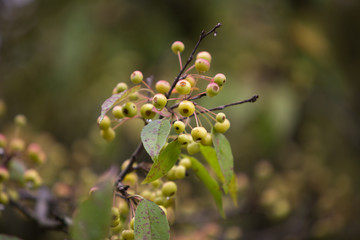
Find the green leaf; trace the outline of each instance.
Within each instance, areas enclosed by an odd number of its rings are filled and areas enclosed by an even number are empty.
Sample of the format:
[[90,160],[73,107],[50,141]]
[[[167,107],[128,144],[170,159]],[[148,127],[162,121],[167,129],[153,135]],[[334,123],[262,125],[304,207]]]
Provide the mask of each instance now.
[[130,95],[136,92],[140,89],[140,85],[138,85],[131,88],[120,93],[114,94],[110,97],[104,101],[104,102],[101,106],[101,113],[99,121],[101,121],[107,112],[113,107],[118,104]]
[[3,235],[5,234],[0,234],[0,240],[20,240],[22,239],[13,236]]
[[221,215],[221,216],[225,218],[225,215],[222,204],[222,193],[219,185],[217,181],[210,175],[205,167],[196,159],[193,157],[187,156],[190,160],[192,165],[191,166],[192,169],[200,180],[203,182],[212,195],[215,201],[217,207]]
[[236,175],[234,173],[231,181],[229,185],[229,193],[232,199],[235,206],[238,206],[237,197],[238,188],[237,183]]
[[93,189],[95,189],[89,197],[85,201],[81,203],[77,210],[75,215],[73,224],[70,229],[71,239],[76,240],[96,240],[103,239],[107,236],[111,220],[111,211],[113,191],[114,177],[116,174],[116,170],[110,170],[105,176],[101,178],[101,182]]
[[155,162],[161,150],[165,144],[167,140],[167,138],[170,132],[171,126],[170,121],[166,119],[159,119],[151,122],[144,127],[141,132],[141,139],[145,149],[153,160]]
[[216,175],[223,184],[224,181],[224,177],[221,170],[217,156],[215,149],[209,146],[200,145],[200,150],[203,156],[213,170]]
[[181,152],[181,147],[177,140],[175,140],[170,143],[167,146],[160,154],[158,158],[153,164],[147,176],[143,182],[142,181],[143,184],[151,182],[163,176],[173,167],[177,160]]
[[213,137],[213,143],[222,173],[224,177],[225,181],[223,185],[223,186],[225,193],[228,193],[229,184],[230,184],[234,171],[234,164],[232,152],[230,144],[224,135],[215,131],[212,131]]
[[135,230],[135,240],[166,240],[170,239],[169,228],[168,221],[165,214],[158,205],[151,201],[143,199],[137,207],[135,215],[134,232]]

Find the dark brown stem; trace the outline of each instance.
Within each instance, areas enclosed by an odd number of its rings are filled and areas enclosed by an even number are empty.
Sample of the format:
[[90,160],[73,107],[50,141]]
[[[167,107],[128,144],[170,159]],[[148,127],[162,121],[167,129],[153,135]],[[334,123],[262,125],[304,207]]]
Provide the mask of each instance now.
[[133,164],[137,161],[138,156],[144,148],[142,142],[143,141],[140,141],[137,147],[133,153],[132,153],[129,164],[127,165],[125,169],[120,172],[118,176],[117,182],[121,182],[124,178],[126,174],[130,172],[133,168]]

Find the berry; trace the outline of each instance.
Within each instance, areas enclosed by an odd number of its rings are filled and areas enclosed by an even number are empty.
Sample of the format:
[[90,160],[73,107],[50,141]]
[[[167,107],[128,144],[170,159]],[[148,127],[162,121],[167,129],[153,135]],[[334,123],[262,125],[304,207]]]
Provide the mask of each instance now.
[[130,229],[134,230],[134,227],[135,217],[133,217],[130,222],[129,225]]
[[134,240],[135,236],[134,238],[134,230],[130,230],[131,229],[127,230],[123,230],[121,234],[122,239],[125,240]]
[[16,115],[14,121],[16,125],[21,127],[26,125],[27,124],[27,120],[25,116],[21,114],[17,114],[19,115]]
[[8,204],[9,200],[9,196],[4,192],[0,192],[0,204],[4,205]]
[[111,128],[107,128],[109,129],[105,129],[100,131],[100,136],[101,134],[102,138],[109,142],[113,140],[114,139],[116,134],[115,135],[115,131]]
[[230,121],[227,119],[225,119],[224,122],[220,123],[221,122],[216,122],[214,127],[216,132],[223,133],[225,133],[230,127]]
[[122,82],[121,82],[117,84],[115,88],[115,92],[118,93],[120,93],[128,89],[128,87],[126,83]]
[[114,235],[119,234],[121,231],[123,227],[121,221],[119,220],[117,225],[116,225],[112,227],[111,228],[111,234]]
[[192,137],[195,142],[199,142],[203,140],[207,135],[207,130],[203,127],[196,127],[192,129],[191,134]]
[[191,162],[189,158],[182,158],[179,163],[179,165],[181,165],[185,167],[187,169],[189,169],[191,166]]
[[140,110],[140,112],[143,118],[146,119],[151,119],[155,117],[156,113],[152,110],[154,107],[154,105],[149,103],[147,103],[143,105],[142,106]]
[[166,94],[170,89],[171,87],[169,82],[165,80],[161,80],[157,81],[157,82],[155,86],[156,90],[160,93]]
[[202,51],[198,53],[196,57],[196,59],[204,59],[208,61],[210,63],[211,63],[212,58],[210,53],[206,51]]
[[23,177],[24,181],[29,188],[36,188],[40,186],[42,182],[42,180],[37,171],[33,169],[29,169],[25,171]]
[[172,196],[176,193],[177,189],[177,187],[176,183],[172,181],[167,181],[169,182],[164,183],[161,190],[163,195],[164,196],[169,197],[167,196]]
[[167,180],[173,181],[171,180],[176,180],[175,171],[175,167],[176,166],[172,167],[166,175]]
[[109,118],[106,114],[100,122],[100,116],[98,119],[98,124],[100,128],[100,129],[105,130],[109,128],[110,128],[111,122],[110,118]]
[[41,146],[35,143],[31,143],[27,148],[27,153],[30,159],[34,162],[38,164],[40,164],[44,163],[46,156],[44,152],[42,151]]
[[178,93],[184,95],[189,94],[191,90],[191,84],[186,80],[181,80],[176,84],[175,88]]
[[191,140],[189,136],[190,135],[184,134],[180,134],[178,137],[178,141],[180,144],[181,145],[185,145],[185,146],[191,142]]
[[19,152],[24,150],[25,148],[25,142],[20,138],[14,138],[10,143],[10,149],[15,152]]
[[122,111],[122,107],[118,105],[116,106],[112,109],[112,113],[115,118],[119,119],[124,118],[123,112]]
[[7,143],[7,139],[6,139],[5,135],[4,135],[0,133],[0,148],[4,148],[5,147]]
[[180,41],[176,41],[171,45],[171,50],[176,54],[178,54],[179,51],[180,53],[183,52],[184,48],[184,44]]
[[128,98],[129,98],[130,101],[135,101],[139,99],[139,95],[138,92],[136,92],[131,94],[130,94]]
[[205,146],[211,146],[212,144],[212,135],[209,133],[208,132],[205,138],[201,140],[201,144],[203,144]]
[[187,152],[191,155],[198,153],[200,150],[200,144],[196,142],[192,142],[188,144],[187,147]]
[[148,200],[154,201],[155,197],[155,196],[152,192],[148,190],[144,190],[140,195],[144,198]]
[[154,96],[152,100],[152,102],[156,109],[161,110],[165,107],[167,103],[167,99],[165,95],[161,93],[159,93],[155,95]]
[[143,79],[143,75],[141,71],[135,71],[130,75],[130,79],[134,84],[138,84],[141,83]]
[[225,121],[226,117],[226,115],[222,112],[221,112],[217,114],[216,117],[216,121],[222,123]]
[[132,117],[136,115],[137,113],[137,109],[136,105],[132,102],[129,102],[125,103],[122,107],[122,111],[124,116],[127,117]]
[[114,221],[120,219],[120,213],[118,208],[114,206],[111,208],[111,217],[112,221]]
[[8,170],[4,167],[0,167],[0,183],[7,181],[9,178],[9,174]]
[[180,121],[175,121],[173,125],[174,130],[175,128],[176,133],[180,134],[181,133],[185,130],[185,126],[184,122]]
[[138,181],[138,177],[135,172],[131,172],[131,173],[126,174],[123,180],[123,182],[129,185],[135,185]]
[[207,96],[211,97],[215,96],[219,93],[220,89],[219,85],[215,83],[209,83],[207,86],[206,90]]
[[175,176],[177,179],[181,179],[185,177],[186,173],[186,167],[185,167],[182,165],[178,165],[177,167],[176,165],[175,172]]
[[190,101],[185,100],[181,102],[178,107],[179,112],[182,116],[187,117],[191,116],[194,112],[195,111],[195,107],[193,103]]
[[163,204],[165,200],[164,196],[160,195],[162,196],[156,196],[154,200],[154,204],[155,203],[158,205],[163,205]]
[[203,59],[200,58],[195,61],[195,67],[198,72],[205,72],[209,70],[210,68],[210,64],[207,60]]
[[161,186],[162,185],[162,181],[159,179],[156,180],[152,182],[151,183],[154,188],[157,188]]
[[190,83],[191,87],[194,87],[196,83],[195,78],[193,76],[189,75],[184,79],[186,80]]
[[223,86],[225,84],[226,80],[226,78],[224,74],[220,73],[219,73],[215,75],[214,78],[214,82],[219,85],[219,87]]

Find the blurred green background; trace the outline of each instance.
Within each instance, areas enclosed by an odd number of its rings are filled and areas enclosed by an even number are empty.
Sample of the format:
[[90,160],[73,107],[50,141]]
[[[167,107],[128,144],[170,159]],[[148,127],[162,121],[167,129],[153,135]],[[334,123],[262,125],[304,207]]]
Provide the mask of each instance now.
[[[244,239],[359,239],[360,233],[358,216],[360,199],[358,191],[360,163],[359,120],[360,33],[359,0],[297,0],[267,1],[263,0],[189,1],[161,1],[90,0],[86,1],[52,0],[0,0],[0,98],[7,103],[7,114],[1,122],[11,121],[18,112],[26,115],[33,130],[48,133],[69,152],[68,166],[73,168],[71,161],[89,164],[97,173],[105,170],[113,163],[120,163],[130,155],[139,140],[140,121],[118,129],[116,140],[109,144],[100,139],[96,123],[102,102],[111,95],[113,87],[120,81],[128,82],[131,71],[142,70],[145,76],[153,75],[155,80],[163,79],[172,80],[178,73],[177,59],[170,50],[171,42],[178,40],[185,42],[184,61],[191,51],[202,29],[209,30],[218,22],[223,23],[216,37],[208,37],[198,50],[207,50],[213,55],[209,76],[221,72],[227,75],[227,84],[218,97],[200,100],[207,108],[245,99],[257,94],[261,97],[256,103],[227,108],[225,112],[232,123],[231,130],[225,135],[230,139],[236,162],[236,171],[244,173],[251,179],[256,178],[257,166],[265,161],[270,164],[278,179],[290,189],[299,188],[296,197],[289,200],[292,207],[291,224],[284,220],[280,223],[268,220],[261,214],[248,211],[222,221],[221,225],[240,225]],[[292,176],[298,176],[291,182]]]

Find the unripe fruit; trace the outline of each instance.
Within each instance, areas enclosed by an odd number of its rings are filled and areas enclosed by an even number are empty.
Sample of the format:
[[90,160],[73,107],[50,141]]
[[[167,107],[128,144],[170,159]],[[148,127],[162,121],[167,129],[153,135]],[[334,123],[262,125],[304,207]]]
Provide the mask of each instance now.
[[162,187],[162,191],[161,189],[163,195],[167,197],[169,196],[173,196],[176,192],[177,190],[177,186],[173,181],[169,181],[165,183],[164,183]]
[[130,229],[134,230],[134,227],[135,217],[133,217],[130,222],[129,225]]
[[112,128],[107,128],[109,129],[102,130],[100,131],[100,135],[101,135],[104,140],[105,138],[105,140],[110,142],[111,141],[115,138],[116,133],[115,132]]
[[140,112],[143,118],[146,119],[151,119],[155,117],[156,113],[152,110],[154,106],[153,104],[147,103],[143,105],[142,104],[142,108],[141,106]]
[[161,186],[162,185],[162,181],[159,179],[156,180],[152,182],[151,181],[151,185],[154,187],[152,188],[157,188]]
[[207,96],[212,97],[218,95],[219,91],[220,93],[220,88],[218,84],[214,83],[209,83],[207,86],[206,90]]
[[0,183],[7,181],[9,178],[9,174],[8,170],[4,167],[0,167]]
[[214,127],[216,132],[223,133],[225,133],[230,127],[230,123],[228,119],[225,119],[224,122],[220,123],[221,122],[216,122]]
[[16,114],[14,121],[17,126],[21,126],[21,127],[26,125],[27,123],[27,119],[24,115],[20,114],[18,114],[17,116]]
[[210,53],[206,51],[202,51],[198,53],[196,57],[196,59],[204,59],[208,61],[210,63],[211,63],[212,58]]
[[177,167],[176,165],[175,172],[175,176],[177,179],[181,179],[185,177],[186,173],[186,168],[184,166],[180,165],[178,165]]
[[226,78],[224,74],[220,73],[219,73],[215,75],[214,78],[214,82],[220,86],[220,87],[224,85],[226,81]]
[[9,200],[9,199],[8,195],[4,192],[0,192],[0,204],[4,205],[8,204]]
[[121,231],[123,227],[121,221],[119,220],[118,224],[111,228],[111,233],[112,235],[119,234]]
[[7,143],[7,139],[6,139],[5,135],[4,135],[0,133],[0,148],[4,148],[5,147]]
[[114,206],[111,208],[111,217],[112,221],[114,221],[118,219],[120,219],[120,215],[119,208],[118,208]]
[[139,99],[139,95],[138,92],[136,92],[131,94],[130,94],[128,98],[129,98],[130,101],[135,101]]
[[191,87],[194,87],[196,83],[195,78],[192,76],[190,75],[186,77],[185,80],[186,80],[190,83]]
[[173,206],[175,201],[175,197],[174,196],[172,197],[166,197],[164,201],[164,204],[161,206],[164,206],[166,208]]
[[195,142],[199,142],[203,140],[207,135],[207,130],[203,127],[196,127],[192,129],[191,134],[192,137]]
[[178,93],[184,95],[189,94],[191,90],[191,84],[186,80],[181,80],[176,84],[175,88]]
[[10,147],[11,151],[18,152],[23,151],[25,148],[25,143],[22,139],[18,138],[13,138],[15,139],[12,139],[10,143]]
[[123,180],[124,183],[131,185],[135,185],[138,181],[138,177],[135,172],[131,172],[131,173],[126,174]]
[[179,112],[182,116],[187,117],[191,116],[194,112],[195,111],[195,107],[193,103],[191,101],[185,100],[181,102],[178,107]]
[[126,117],[132,117],[136,115],[137,113],[137,109],[136,105],[132,102],[129,102],[125,103],[122,107],[123,115]]
[[140,195],[144,198],[151,201],[154,201],[155,197],[155,194],[152,194],[154,193],[148,190],[144,190]]
[[166,175],[167,180],[171,180],[170,181],[176,180],[175,171],[175,167],[172,167]]
[[154,204],[155,203],[158,205],[163,205],[165,200],[164,196],[156,196],[154,200]]
[[110,119],[106,114],[100,122],[100,116],[98,119],[98,124],[100,128],[100,129],[104,130],[110,128],[111,124],[111,120]]
[[173,125],[174,130],[175,128],[176,133],[180,134],[181,133],[185,130],[185,126],[184,122],[180,121],[175,121]]
[[39,145],[35,143],[31,143],[27,148],[27,153],[30,159],[34,162],[38,164],[41,164],[45,162],[46,155],[45,154],[42,150],[40,146],[41,145]]
[[169,91],[171,87],[169,82],[165,80],[160,80],[156,83],[155,87],[157,91],[157,92],[165,94]]
[[122,82],[121,82],[117,84],[115,88],[115,92],[118,93],[120,93],[128,89],[128,87],[126,83]]
[[175,41],[171,46],[171,50],[176,54],[178,54],[179,51],[180,53],[183,52],[184,48],[184,46],[183,42],[179,41]]
[[179,165],[181,165],[185,167],[187,169],[189,169],[191,166],[191,160],[188,158],[182,158],[179,163]]
[[191,141],[190,137],[188,136],[190,135],[184,134],[180,134],[178,137],[178,141],[180,144],[181,145],[186,145],[190,143]]
[[37,171],[33,169],[29,169],[25,171],[23,177],[25,184],[26,182],[27,187],[32,188],[36,188],[40,186],[42,182],[42,180]]
[[116,219],[111,221],[111,227],[113,228],[119,225],[120,223],[120,218],[118,218]]
[[212,135],[209,133],[208,132],[205,138],[201,140],[201,144],[203,144],[205,146],[211,146],[212,144]]
[[143,75],[141,71],[135,71],[130,75],[130,79],[134,84],[138,84],[141,83],[143,79]]
[[123,112],[122,111],[122,107],[118,105],[114,107],[113,106],[112,112],[113,116],[118,119],[124,118]]
[[134,238],[134,230],[123,230],[123,232],[121,234],[122,239],[125,240],[134,240],[135,236]]
[[207,60],[203,59],[197,59],[195,62],[195,67],[198,72],[205,72],[209,70],[210,68],[210,64]]
[[216,117],[216,121],[222,123],[225,121],[226,117],[226,115],[222,112],[221,112],[217,114]]
[[167,99],[165,95],[161,93],[159,93],[155,95],[154,96],[152,100],[153,105],[154,105],[157,110],[161,110],[165,107],[167,103]]
[[188,144],[187,147],[187,152],[191,155],[198,153],[200,150],[200,144],[196,142],[192,142]]

